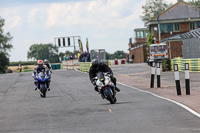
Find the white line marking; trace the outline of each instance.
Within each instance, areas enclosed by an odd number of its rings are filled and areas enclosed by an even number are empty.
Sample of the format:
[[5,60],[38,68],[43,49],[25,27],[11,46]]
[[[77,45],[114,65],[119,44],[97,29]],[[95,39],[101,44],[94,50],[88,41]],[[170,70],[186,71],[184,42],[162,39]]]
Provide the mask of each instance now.
[[173,100],[160,96],[151,92],[145,91],[131,86],[118,82],[117,81],[118,84],[131,88],[141,92],[147,93],[152,95],[158,98],[163,99],[176,104],[181,107],[185,109],[196,116],[200,118],[200,114],[199,113],[195,111],[183,104]]
[[84,72],[77,69],[73,69],[76,71],[82,73],[87,73],[89,72]]
[[[151,94],[151,95],[161,99],[163,99],[176,104],[177,105],[185,109],[196,116],[200,118],[200,114],[199,113],[195,111],[183,104],[173,100],[160,96],[151,92],[142,90],[128,85],[118,82],[117,81],[118,84],[131,88],[136,90],[142,92],[149,94]],[[82,72],[80,71],[76,69],[74,69],[78,72]]]

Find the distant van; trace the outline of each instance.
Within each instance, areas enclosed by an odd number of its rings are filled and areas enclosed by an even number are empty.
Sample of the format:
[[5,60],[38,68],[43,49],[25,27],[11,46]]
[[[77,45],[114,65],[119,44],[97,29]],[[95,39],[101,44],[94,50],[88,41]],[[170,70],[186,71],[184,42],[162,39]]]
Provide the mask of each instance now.
[[149,61],[150,63],[155,62],[161,62],[163,58],[164,59],[167,59],[168,58],[168,54],[167,45],[163,43],[159,43],[161,44],[151,44],[150,47],[150,54]]

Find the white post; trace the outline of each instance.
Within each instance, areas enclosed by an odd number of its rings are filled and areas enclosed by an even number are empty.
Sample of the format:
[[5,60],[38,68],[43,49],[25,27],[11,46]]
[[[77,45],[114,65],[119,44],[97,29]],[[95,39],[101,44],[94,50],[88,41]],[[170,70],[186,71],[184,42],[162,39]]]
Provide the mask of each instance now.
[[186,95],[190,95],[190,84],[189,71],[189,63],[185,63],[185,81],[186,91]]
[[152,65],[151,75],[151,79],[150,88],[154,88],[154,84],[155,70],[155,62],[153,62]]
[[180,80],[178,68],[178,64],[174,64],[174,69],[175,81],[176,85],[177,95],[181,95],[181,89],[180,84]]
[[157,65],[157,88],[160,88],[161,84],[160,86],[161,83],[160,80],[160,63],[156,63]]

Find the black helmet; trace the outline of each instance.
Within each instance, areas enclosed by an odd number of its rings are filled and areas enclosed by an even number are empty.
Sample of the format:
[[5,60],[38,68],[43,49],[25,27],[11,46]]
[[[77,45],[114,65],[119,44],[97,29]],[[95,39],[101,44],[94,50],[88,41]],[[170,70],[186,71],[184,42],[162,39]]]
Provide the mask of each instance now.
[[46,59],[45,58],[44,63],[45,65],[49,63],[50,62]]
[[99,67],[99,61],[97,59],[93,59],[92,61],[92,65],[94,69],[95,67],[96,71]]

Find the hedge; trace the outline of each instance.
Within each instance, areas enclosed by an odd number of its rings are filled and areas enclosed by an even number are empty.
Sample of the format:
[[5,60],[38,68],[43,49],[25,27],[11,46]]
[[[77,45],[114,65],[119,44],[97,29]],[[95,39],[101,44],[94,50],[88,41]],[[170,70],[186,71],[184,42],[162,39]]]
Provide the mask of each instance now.
[[38,63],[35,61],[25,61],[27,62],[23,61],[18,61],[20,62],[11,62],[10,61],[9,66],[18,66],[20,63],[23,67],[23,65],[36,65]]

